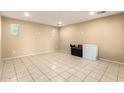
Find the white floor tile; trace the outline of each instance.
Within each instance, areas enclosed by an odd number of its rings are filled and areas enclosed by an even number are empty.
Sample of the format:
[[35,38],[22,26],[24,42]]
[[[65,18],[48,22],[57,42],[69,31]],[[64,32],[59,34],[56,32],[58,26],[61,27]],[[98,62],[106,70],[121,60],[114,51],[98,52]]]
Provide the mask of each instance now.
[[124,66],[119,64],[111,63],[104,61],[94,61],[88,60],[68,54],[60,52],[52,52],[54,53],[49,53],[36,55],[24,57],[22,58],[18,58],[11,60],[7,60],[1,63],[0,66],[0,78],[2,78],[2,80],[0,81],[7,82],[18,82],[16,81],[23,82],[64,82],[83,82],[81,81],[90,82],[96,82],[100,81],[105,82],[112,82],[116,81],[123,82],[124,80]]

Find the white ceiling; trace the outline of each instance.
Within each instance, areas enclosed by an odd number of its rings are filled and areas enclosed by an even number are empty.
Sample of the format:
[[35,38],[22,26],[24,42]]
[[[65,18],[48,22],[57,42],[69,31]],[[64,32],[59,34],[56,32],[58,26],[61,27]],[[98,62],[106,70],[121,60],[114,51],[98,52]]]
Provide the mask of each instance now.
[[24,16],[24,11],[1,11],[0,14],[3,16],[13,18],[24,20],[26,20],[39,23],[46,24],[54,26],[57,26],[57,23],[60,21],[62,21],[62,26],[63,26],[67,25],[81,22],[93,19],[102,17],[111,15],[116,14],[123,13],[119,11],[106,11],[106,13],[98,15],[91,15],[93,16],[89,15],[89,12],[91,11],[31,11],[29,12],[30,16],[28,17]]

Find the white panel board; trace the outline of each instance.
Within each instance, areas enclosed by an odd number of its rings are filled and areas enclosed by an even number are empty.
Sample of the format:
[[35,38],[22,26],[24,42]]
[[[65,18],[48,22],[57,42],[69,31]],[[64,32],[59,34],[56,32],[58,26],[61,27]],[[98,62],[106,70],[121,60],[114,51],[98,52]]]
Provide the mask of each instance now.
[[83,58],[89,59],[92,60],[97,60],[98,54],[98,49],[97,45],[89,44],[83,44]]

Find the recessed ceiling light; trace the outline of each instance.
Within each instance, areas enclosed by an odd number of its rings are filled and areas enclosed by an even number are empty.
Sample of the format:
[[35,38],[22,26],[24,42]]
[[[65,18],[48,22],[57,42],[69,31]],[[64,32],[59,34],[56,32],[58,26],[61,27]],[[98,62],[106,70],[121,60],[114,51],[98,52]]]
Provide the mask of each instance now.
[[63,25],[62,24],[62,22],[60,21],[56,24],[59,26]]
[[92,11],[91,10],[90,15],[95,15],[95,13],[96,12]]
[[30,14],[28,12],[25,12],[24,14],[27,18]]

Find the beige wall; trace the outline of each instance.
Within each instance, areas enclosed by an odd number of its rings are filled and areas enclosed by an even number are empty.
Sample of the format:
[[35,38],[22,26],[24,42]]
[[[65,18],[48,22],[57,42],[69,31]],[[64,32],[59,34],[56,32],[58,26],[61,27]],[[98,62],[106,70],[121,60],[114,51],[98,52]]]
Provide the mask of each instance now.
[[[36,23],[35,23],[24,21],[13,19],[2,17],[2,57],[5,58],[11,57],[20,56],[31,54],[35,54],[37,53],[50,51],[57,50],[58,48],[58,28],[52,27],[53,26],[44,25]],[[10,24],[19,24],[20,26],[20,35],[14,37],[10,35]],[[14,52],[15,50],[15,54]]]
[[94,20],[89,21],[80,23],[78,24],[71,25],[61,28],[60,35],[60,46],[61,50],[64,50],[69,51],[69,45],[70,43],[75,44],[81,44],[88,43],[97,44],[99,48],[99,54],[100,58],[103,58],[111,60],[116,61],[124,62],[124,14],[118,14],[120,15],[115,15],[107,17],[101,18]]
[[2,53],[1,48],[1,42],[2,44],[1,39],[1,15],[0,17],[0,63],[1,61],[1,51]]
[[[118,14],[120,15],[115,15],[98,19],[80,23],[63,27],[58,31],[58,28],[46,25],[24,21],[13,19],[2,17],[2,57],[5,58],[11,57],[20,56],[31,54],[34,54],[42,52],[57,50],[58,50],[60,45],[60,47],[61,50],[69,51],[70,49],[69,45],[70,43],[75,44],[79,44],[88,43],[97,44],[99,47],[99,56],[102,58],[108,59],[110,60],[124,62],[124,14]],[[19,24],[20,26],[20,35],[16,37],[11,36],[10,33],[10,24]],[[60,43],[59,40],[59,38],[60,39]],[[15,53],[12,52],[15,51]],[[60,34],[60,38],[59,37]]]

